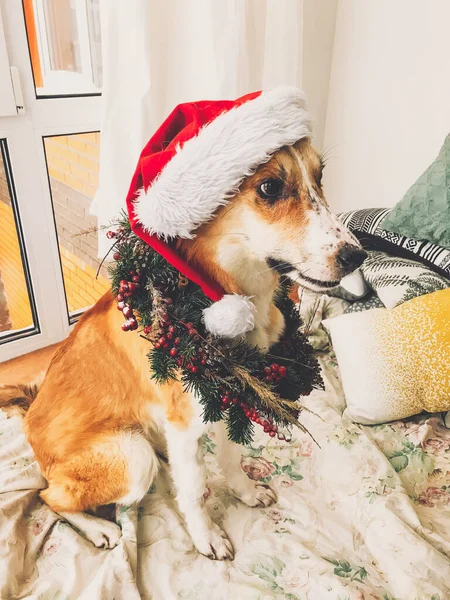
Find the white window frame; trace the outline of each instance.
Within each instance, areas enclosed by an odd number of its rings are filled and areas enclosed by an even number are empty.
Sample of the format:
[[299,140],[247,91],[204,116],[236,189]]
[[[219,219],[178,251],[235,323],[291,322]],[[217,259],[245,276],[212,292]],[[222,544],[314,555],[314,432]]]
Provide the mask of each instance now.
[[0,11],[0,91],[0,116],[15,116],[17,113],[16,103],[13,86],[11,78],[9,59],[3,25],[3,20],[1,10]]
[[0,138],[6,138],[8,147],[30,274],[40,326],[40,332],[25,338],[7,342],[0,345],[0,362],[65,339],[70,330],[58,244],[43,142],[43,136],[73,134],[100,130],[100,95],[62,98],[36,98],[23,11],[22,3],[0,0],[0,5],[10,65],[18,68],[24,101],[24,113],[13,116],[0,117]]

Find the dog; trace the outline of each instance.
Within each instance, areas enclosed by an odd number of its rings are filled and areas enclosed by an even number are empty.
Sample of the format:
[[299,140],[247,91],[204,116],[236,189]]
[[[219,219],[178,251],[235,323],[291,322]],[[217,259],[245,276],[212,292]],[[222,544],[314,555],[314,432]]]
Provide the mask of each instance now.
[[[194,545],[201,554],[216,560],[233,559],[234,549],[226,534],[210,517],[204,505],[205,478],[199,442],[207,427],[202,420],[202,408],[193,394],[184,392],[180,381],[159,385],[150,379],[148,357],[150,343],[135,332],[124,334],[121,330],[122,315],[117,311],[112,293],[108,292],[83,316],[55,354],[38,393],[24,392],[20,408],[29,407],[24,418],[24,430],[48,485],[40,495],[51,508],[77,527],[97,546],[114,547],[120,539],[120,528],[115,524],[95,518],[84,512],[106,504],[132,505],[140,502],[155,479],[159,467],[158,448],[164,438],[178,503]],[[360,266],[366,256],[358,241],[329,210],[322,188],[323,162],[307,137],[292,145],[283,147],[245,179],[228,203],[217,210],[212,220],[200,226],[192,239],[177,240],[177,249],[191,264],[195,264],[221,285],[227,293],[251,296],[256,306],[256,326],[247,336],[247,342],[265,351],[281,337],[285,320],[272,301],[281,275],[290,277],[301,285],[316,292],[325,292],[338,285],[342,278]],[[249,479],[240,467],[241,447],[228,440],[224,424],[215,424],[218,461],[233,494],[249,507],[267,507],[278,499],[271,487]],[[8,404],[3,393],[2,406]]]

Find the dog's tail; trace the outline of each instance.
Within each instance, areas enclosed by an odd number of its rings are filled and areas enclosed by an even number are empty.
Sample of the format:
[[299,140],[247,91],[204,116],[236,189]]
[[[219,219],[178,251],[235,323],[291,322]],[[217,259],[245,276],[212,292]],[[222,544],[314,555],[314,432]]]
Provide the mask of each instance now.
[[0,409],[4,409],[7,413],[14,413],[24,415],[36,397],[40,388],[45,375],[43,372],[35,381],[27,384],[5,385],[0,385]]

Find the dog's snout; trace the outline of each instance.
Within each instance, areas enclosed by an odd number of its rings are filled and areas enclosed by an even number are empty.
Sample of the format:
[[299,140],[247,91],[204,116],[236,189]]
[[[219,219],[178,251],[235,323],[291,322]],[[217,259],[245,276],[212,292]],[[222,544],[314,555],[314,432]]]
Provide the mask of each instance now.
[[367,257],[367,253],[362,249],[356,246],[349,244],[344,244],[340,249],[337,255],[337,259],[341,267],[348,273],[352,272],[360,266],[364,261]]

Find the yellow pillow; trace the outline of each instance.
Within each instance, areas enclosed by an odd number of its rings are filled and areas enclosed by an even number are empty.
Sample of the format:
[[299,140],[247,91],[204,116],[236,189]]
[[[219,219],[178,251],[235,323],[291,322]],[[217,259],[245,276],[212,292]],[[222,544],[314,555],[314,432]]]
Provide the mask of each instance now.
[[450,287],[436,292],[415,298],[391,310],[380,308],[367,311],[347,314],[323,322],[329,331],[338,362],[347,403],[347,414],[357,423],[372,424],[400,419],[425,411],[437,412],[450,410]]

